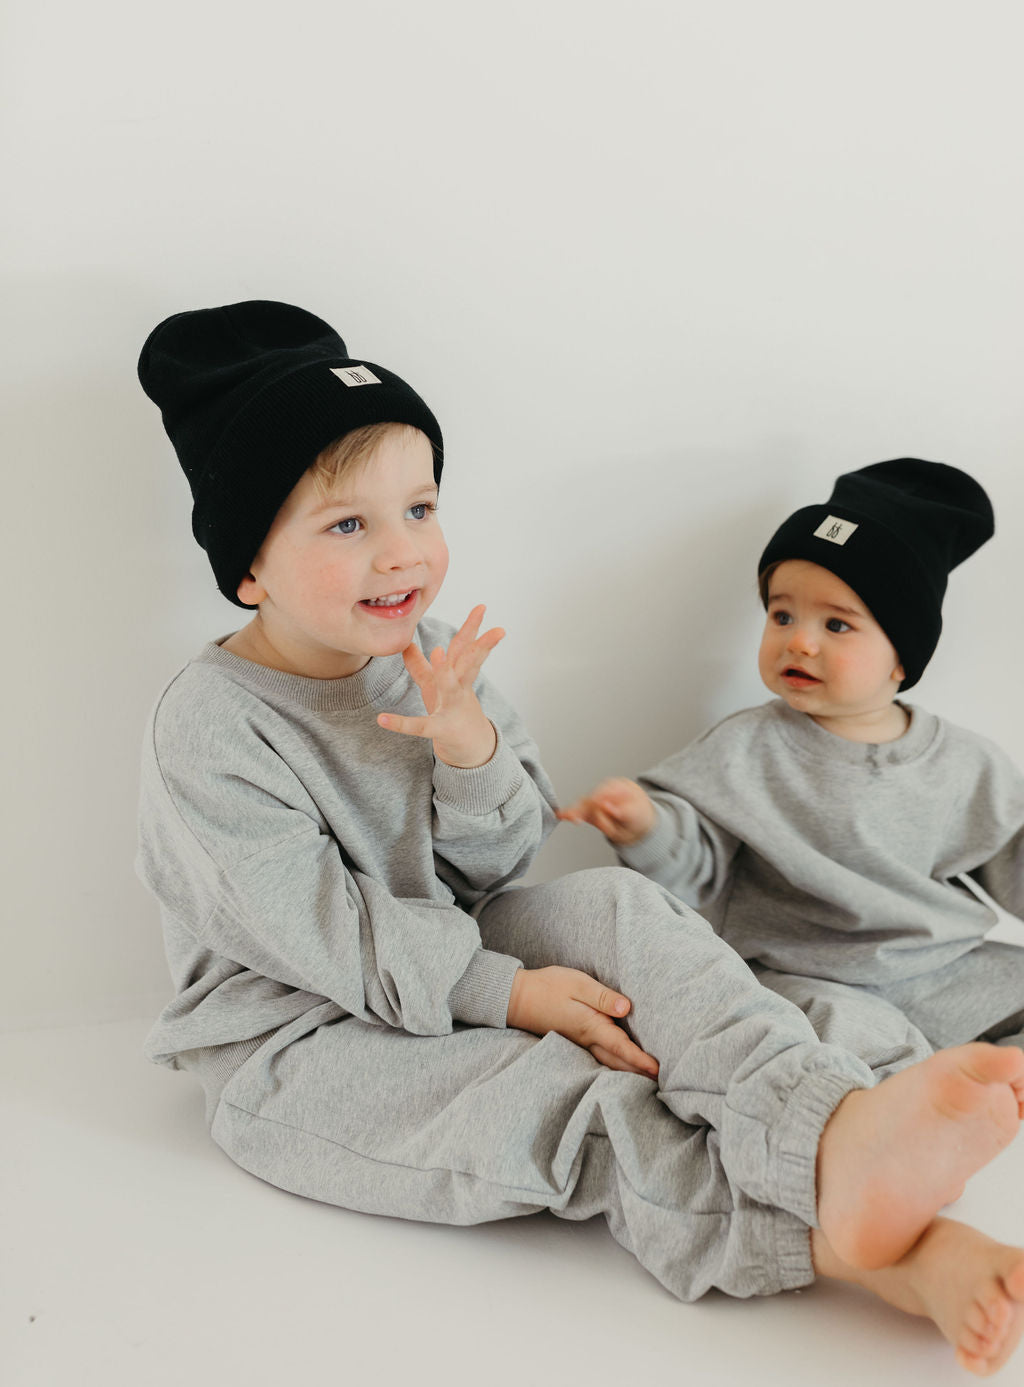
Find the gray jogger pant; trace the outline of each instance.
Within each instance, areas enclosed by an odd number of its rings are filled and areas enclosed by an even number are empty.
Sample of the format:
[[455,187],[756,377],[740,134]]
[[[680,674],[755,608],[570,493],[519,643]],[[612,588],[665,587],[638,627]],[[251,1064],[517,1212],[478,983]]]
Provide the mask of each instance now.
[[920,1028],[937,1049],[978,1039],[1024,1047],[1024,947],[1000,941],[987,940],[947,966],[900,983],[890,984],[878,991]]
[[530,969],[554,963],[580,968],[632,998],[631,1032],[661,1062],[659,1081],[608,1069],[562,1036],[459,1026],[448,1036],[417,1036],[344,1016],[329,1002],[315,1030],[307,1017],[279,1031],[240,1066],[221,1092],[212,1120],[213,1137],[241,1167],[287,1190],[349,1208],[426,1221],[469,1224],[547,1209],[570,1220],[603,1214],[615,1238],[676,1295],[691,1300],[713,1287],[741,1297],[805,1285],[812,1277],[807,1226],[816,1224],[815,1161],[821,1130],[845,1093],[873,1082],[869,1068],[852,1056],[821,1043],[799,1009],[759,985],[743,961],[693,912],[632,871],[610,868],[576,874],[548,885],[508,890],[484,906],[479,921],[484,946],[519,956]]
[[790,1001],[806,1015],[819,1038],[825,1043],[844,1048],[864,1061],[879,1080],[911,1064],[925,1059],[933,1053],[933,1047],[926,1036],[893,1004],[869,989],[824,979],[780,973],[753,963],[753,973],[763,985]]
[[789,999],[805,1013],[822,1041],[850,1050],[868,1064],[878,1079],[927,1057],[934,1050],[977,1040],[1024,1048],[1024,947],[997,941],[987,941],[942,968],[882,986],[860,986],[806,976],[780,973],[753,963],[752,969],[763,985]]

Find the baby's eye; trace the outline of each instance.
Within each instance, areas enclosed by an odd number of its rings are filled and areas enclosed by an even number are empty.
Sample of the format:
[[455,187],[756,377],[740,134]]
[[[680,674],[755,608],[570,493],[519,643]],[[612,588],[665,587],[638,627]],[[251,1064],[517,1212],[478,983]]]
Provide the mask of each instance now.
[[355,517],[349,517],[335,523],[331,528],[330,532],[337,533],[348,536],[356,534],[361,526],[361,522]]
[[787,612],[783,610],[777,610],[771,614],[771,619],[776,625],[785,626],[791,623],[792,619],[791,615]]
[[826,621],[826,629],[832,633],[842,633],[852,629],[849,624],[838,618],[831,618]]
[[414,520],[423,520],[427,515],[435,510],[435,506],[428,502],[413,504],[406,514]]

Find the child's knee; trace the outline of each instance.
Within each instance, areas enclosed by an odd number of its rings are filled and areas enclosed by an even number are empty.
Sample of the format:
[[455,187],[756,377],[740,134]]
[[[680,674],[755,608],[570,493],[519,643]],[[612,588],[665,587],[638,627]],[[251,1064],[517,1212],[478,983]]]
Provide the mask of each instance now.
[[574,873],[570,879],[596,897],[611,901],[620,899],[652,902],[657,901],[665,902],[666,894],[662,888],[632,869],[622,866],[612,865],[587,869]]

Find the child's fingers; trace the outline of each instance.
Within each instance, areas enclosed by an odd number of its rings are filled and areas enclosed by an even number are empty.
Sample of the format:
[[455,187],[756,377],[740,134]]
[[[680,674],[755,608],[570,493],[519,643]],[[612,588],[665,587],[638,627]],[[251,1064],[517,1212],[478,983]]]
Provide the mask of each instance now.
[[446,652],[440,647],[436,647],[431,653],[430,662],[431,676],[438,699],[442,705],[450,706],[462,689],[462,681],[450,659],[450,651]]
[[419,646],[413,643],[406,647],[403,651],[403,660],[410,672],[416,671],[421,672],[429,670],[429,664]]
[[590,1052],[599,1062],[609,1068],[620,1071],[631,1072],[650,1078],[656,1078],[659,1071],[657,1061],[647,1055],[626,1036],[624,1032],[620,1032],[626,1044],[621,1053],[600,1044],[590,1045]]
[[560,811],[558,817],[576,823],[587,824],[594,827],[613,842],[621,841],[628,836],[620,819],[615,815],[607,812],[600,803],[592,799],[584,799],[565,810]]
[[437,702],[436,681],[433,669],[418,647],[410,644],[403,652],[403,661],[410,676],[419,688],[428,712],[433,712]]
[[570,808],[577,811],[586,812],[595,807],[602,807],[608,812],[614,812],[622,802],[628,802],[629,794],[622,789],[633,782],[612,779],[600,782],[592,791],[579,797]]
[[485,661],[496,646],[506,635],[504,628],[492,628],[476,640],[463,659],[459,672],[464,683],[471,685],[476,679]]
[[576,1000],[584,1003],[596,1011],[611,1017],[625,1017],[628,1013],[631,1005],[628,998],[584,973],[579,973],[576,986],[573,991]]
[[433,729],[430,716],[405,716],[390,714],[380,714],[377,719],[378,725],[387,730],[418,737],[431,737]]
[[624,1068],[653,1077],[658,1073],[658,1062],[633,1041],[624,1029],[606,1016],[596,1016],[586,1043],[587,1047],[603,1063],[613,1068]]
[[617,840],[627,836],[622,818],[616,812],[610,812],[603,804],[595,804],[590,811],[589,822],[598,829],[606,836]]
[[449,644],[449,658],[456,661],[466,649],[471,646],[479,630],[486,608],[484,604],[480,604],[473,608],[463,624],[452,638]]
[[585,973],[576,972],[572,988],[572,997],[587,1007],[590,1014],[579,1027],[576,1039],[610,1067],[627,1069],[654,1077],[658,1071],[658,1062],[642,1050],[616,1022],[614,1018],[623,1019],[628,1013],[631,1005],[628,998]]
[[602,782],[591,796],[610,812],[622,812],[638,801],[645,793],[634,781],[618,778]]
[[597,827],[594,817],[596,807],[591,799],[582,799],[565,808],[557,811],[558,818],[567,821],[580,824],[587,824]]
[[[464,642],[458,640],[458,635],[450,642],[447,653],[449,662],[456,671],[463,682],[470,683],[475,679],[482,665],[491,651],[505,635],[504,629],[495,627],[478,636],[474,634],[472,639]],[[478,610],[482,616],[484,610],[481,606]]]
[[446,651],[439,646],[431,652],[429,667],[438,689],[453,694],[458,691],[471,691],[482,666],[491,651],[505,635],[503,628],[494,628],[475,641],[471,647],[456,654],[452,643]]

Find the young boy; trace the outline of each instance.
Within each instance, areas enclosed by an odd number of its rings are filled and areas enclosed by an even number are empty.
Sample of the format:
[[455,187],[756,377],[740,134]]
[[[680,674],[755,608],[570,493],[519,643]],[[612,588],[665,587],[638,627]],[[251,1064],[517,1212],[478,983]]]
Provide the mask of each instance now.
[[327,323],[285,303],[251,302],[175,315],[153,331],[140,356],[140,381],[159,406],[194,495],[193,527],[226,597],[256,613],[245,627],[203,650],[161,694],[147,735],[142,776],[140,871],[159,899],[176,994],[148,1041],[152,1059],[194,1072],[206,1090],[212,1137],[241,1167],[285,1189],[358,1210],[463,1224],[549,1209],[571,1220],[603,1213],[615,1237],[677,1295],[690,1300],[714,1285],[741,1297],[807,1284],[817,1272],[865,1285],[910,1313],[932,1317],[972,1371],[994,1371],[1017,1343],[1024,1318],[1024,1253],[934,1214],[1015,1134],[1024,1105],[1024,1057],[979,1044],[933,1058],[876,1087],[864,1063],[820,1042],[799,1010],[764,988],[696,914],[638,876],[611,869],[528,889],[499,889],[523,870],[553,820],[551,789],[518,717],[478,671],[502,633],[479,634],[481,607],[456,633],[426,618],[448,562],[435,510],[444,446],[434,415],[401,378],[351,354]]
[[997,917],[964,881],[973,881],[1011,913],[1024,915],[1024,777],[996,746],[897,698],[917,682],[938,641],[947,573],[991,536],[994,524],[988,496],[974,480],[954,467],[901,458],[840,476],[828,503],[802,508],[781,525],[760,557],[759,578],[767,616],[759,657],[760,674],[776,700],[734,715],[636,782],[608,781],[562,815],[598,826],[615,845],[621,859],[703,911],[724,939],[750,962],[759,980],[802,1007],[823,1039],[852,1049],[881,1075],[937,1048],[978,1038],[1024,1047],[1024,948],[984,939]]

